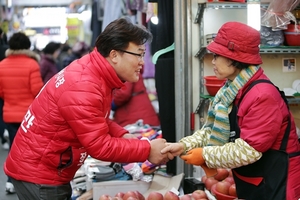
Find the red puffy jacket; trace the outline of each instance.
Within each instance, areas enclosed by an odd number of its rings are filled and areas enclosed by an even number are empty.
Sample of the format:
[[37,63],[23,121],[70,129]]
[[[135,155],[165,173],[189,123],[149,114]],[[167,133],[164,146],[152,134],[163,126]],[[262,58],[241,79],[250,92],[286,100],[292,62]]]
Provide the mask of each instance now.
[[73,63],[50,79],[37,97],[33,102],[26,114],[14,140],[14,142],[4,165],[4,170],[7,175],[15,179],[40,184],[57,185],[69,183],[88,155],[100,160],[106,161],[127,163],[132,162],[141,162],[147,160],[150,150],[150,145],[148,141],[132,140],[121,138],[127,131],[109,119],[109,113],[111,108],[112,94],[112,89],[122,87],[123,83],[118,77],[112,66],[96,50],[78,60]]
[[0,62],[0,98],[3,98],[4,102],[3,113],[3,118],[6,123],[20,123],[22,120],[29,106],[32,102],[43,86],[43,82],[41,77],[40,68],[38,62],[38,55],[32,51],[28,50],[19,50],[17,51],[8,49],[6,52],[6,58]]
[[[270,84],[257,84],[248,92],[240,105],[238,112],[239,120],[238,122],[241,129],[241,133],[240,137],[256,150],[260,152],[265,152],[270,149],[279,149],[287,126],[287,121],[286,119],[290,114],[284,102],[275,87]],[[300,168],[300,156],[289,158],[289,166],[287,182],[287,199],[289,200],[296,196],[299,196],[300,184],[299,186]],[[286,150],[289,153],[300,151],[300,146],[296,132],[296,128],[294,122],[294,118],[291,116],[292,123],[287,145]],[[236,102],[239,102],[241,96],[247,88],[250,83],[259,79],[268,79],[261,68],[259,70],[238,94],[236,97]]]

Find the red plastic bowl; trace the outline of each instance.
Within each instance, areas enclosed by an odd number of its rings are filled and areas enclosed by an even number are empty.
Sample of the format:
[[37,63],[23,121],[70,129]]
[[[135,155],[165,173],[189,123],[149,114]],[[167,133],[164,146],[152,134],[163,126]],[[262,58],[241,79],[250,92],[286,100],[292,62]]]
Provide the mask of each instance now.
[[222,84],[227,80],[223,79],[219,79],[215,76],[204,76],[205,82],[207,84]]
[[290,24],[286,27],[289,27],[285,30],[284,31],[285,40],[287,44],[287,45],[292,46],[300,46],[300,25],[297,25],[298,33],[296,29],[295,31],[295,26],[294,24]]
[[222,86],[222,84],[204,84],[206,87],[206,89],[209,94],[209,95],[214,96],[215,96],[218,91]]
[[216,184],[214,184],[211,189],[211,193],[215,196],[217,200],[232,200],[237,199],[237,197],[223,194],[218,192],[217,190],[216,192]]

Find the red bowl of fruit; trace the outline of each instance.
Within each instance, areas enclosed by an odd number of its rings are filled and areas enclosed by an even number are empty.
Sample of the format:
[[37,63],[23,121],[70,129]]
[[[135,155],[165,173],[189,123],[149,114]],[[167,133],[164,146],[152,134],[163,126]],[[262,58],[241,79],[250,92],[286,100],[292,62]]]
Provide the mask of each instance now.
[[216,184],[214,184],[211,188],[211,193],[215,196],[217,200],[233,200],[238,198],[235,196],[227,195],[217,191],[216,186]]

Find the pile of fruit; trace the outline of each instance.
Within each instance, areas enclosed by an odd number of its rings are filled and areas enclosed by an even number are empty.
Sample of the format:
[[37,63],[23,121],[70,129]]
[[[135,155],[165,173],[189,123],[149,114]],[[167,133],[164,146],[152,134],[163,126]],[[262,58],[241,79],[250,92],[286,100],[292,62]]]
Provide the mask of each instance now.
[[[218,168],[216,175],[212,177],[202,176],[201,180],[204,184],[206,189],[212,193],[217,199],[233,199],[237,198],[235,185],[231,170]],[[185,194],[181,196],[179,196],[171,191],[166,192],[164,195],[158,192],[152,192],[145,198],[140,192],[136,191],[129,191],[125,193],[121,192],[117,193],[114,197],[107,195],[102,195],[98,200],[208,200],[207,194],[202,190],[195,190],[194,192],[189,194]]]
[[206,193],[202,190],[195,190],[194,192],[190,194],[186,194],[180,197],[171,191],[166,192],[163,196],[160,192],[151,192],[146,199],[140,192],[136,191],[129,191],[125,193],[120,192],[118,193],[113,197],[112,197],[108,195],[103,195],[98,199],[101,200],[208,200]]
[[236,188],[233,176],[232,175],[232,171],[227,169],[218,168],[217,171],[218,172],[215,176],[211,177],[209,177],[205,176],[201,177],[201,181],[205,184],[205,188],[210,191],[213,195],[217,197],[220,195],[228,198],[223,198],[226,199],[235,199],[237,196],[236,192]]

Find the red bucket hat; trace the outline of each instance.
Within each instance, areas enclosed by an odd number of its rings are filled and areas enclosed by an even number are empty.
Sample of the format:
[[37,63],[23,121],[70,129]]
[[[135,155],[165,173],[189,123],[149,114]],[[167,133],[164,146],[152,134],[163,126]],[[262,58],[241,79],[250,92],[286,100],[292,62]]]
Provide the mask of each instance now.
[[241,62],[249,64],[262,64],[262,60],[259,53],[260,35],[258,31],[251,27],[245,24],[238,22],[227,22],[220,28],[215,38],[207,47],[208,50],[219,55]]

